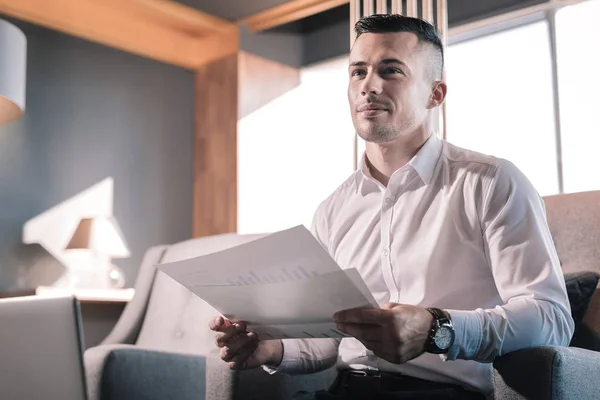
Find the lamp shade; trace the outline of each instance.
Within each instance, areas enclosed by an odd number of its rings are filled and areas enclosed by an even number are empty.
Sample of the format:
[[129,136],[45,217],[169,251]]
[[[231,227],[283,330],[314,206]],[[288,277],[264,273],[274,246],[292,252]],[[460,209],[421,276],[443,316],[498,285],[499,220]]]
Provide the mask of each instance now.
[[82,218],[74,232],[66,248],[67,250],[78,249],[83,249],[90,250],[99,254],[107,255],[113,258],[125,258],[130,256],[130,253],[118,224],[114,218],[110,216],[97,216],[99,217]]
[[5,21],[0,19],[0,124],[9,122],[20,118],[25,110],[26,67],[26,39],[24,33],[15,26]]

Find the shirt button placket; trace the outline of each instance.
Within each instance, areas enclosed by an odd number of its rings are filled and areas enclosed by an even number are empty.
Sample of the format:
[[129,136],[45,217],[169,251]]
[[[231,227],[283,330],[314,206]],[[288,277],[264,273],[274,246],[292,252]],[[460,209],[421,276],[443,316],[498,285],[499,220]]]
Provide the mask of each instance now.
[[393,207],[395,203],[395,198],[390,192],[389,186],[383,197],[381,213],[381,263],[383,276],[391,296],[389,301],[394,301],[397,296],[397,286],[394,280],[390,256],[391,252],[390,247],[390,234],[393,212]]

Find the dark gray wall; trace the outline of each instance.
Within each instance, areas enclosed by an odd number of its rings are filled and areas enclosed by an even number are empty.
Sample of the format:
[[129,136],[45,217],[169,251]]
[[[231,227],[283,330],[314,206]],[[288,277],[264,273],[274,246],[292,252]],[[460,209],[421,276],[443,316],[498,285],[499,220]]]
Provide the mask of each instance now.
[[304,66],[304,39],[302,34],[283,30],[272,30],[255,33],[248,30],[243,26],[240,32],[240,46],[242,50],[259,56],[274,61],[297,68]]
[[303,36],[303,57],[302,62],[304,67],[305,66],[332,58],[348,54],[350,49],[349,38],[350,26],[349,21],[342,21],[322,26],[322,28],[306,32]]
[[23,30],[28,39],[27,86],[27,108],[24,117],[19,121],[0,127],[0,290],[17,286],[15,269],[18,262],[18,249],[23,225],[26,221],[108,177],[114,178],[114,212],[132,252],[132,258],[114,261],[125,271],[128,286],[133,284],[144,251],[151,245],[176,242],[191,237],[192,221],[193,73],[28,24],[11,20]]

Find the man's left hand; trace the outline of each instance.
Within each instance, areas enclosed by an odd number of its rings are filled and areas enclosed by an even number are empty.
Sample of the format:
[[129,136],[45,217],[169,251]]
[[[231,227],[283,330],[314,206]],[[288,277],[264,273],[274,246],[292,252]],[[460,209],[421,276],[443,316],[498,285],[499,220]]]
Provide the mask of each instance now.
[[363,345],[377,356],[395,364],[402,364],[421,355],[425,351],[425,347],[434,320],[432,314],[424,308],[411,305],[392,303],[387,303],[379,309],[357,308],[338,312],[333,317],[338,329],[358,339]]

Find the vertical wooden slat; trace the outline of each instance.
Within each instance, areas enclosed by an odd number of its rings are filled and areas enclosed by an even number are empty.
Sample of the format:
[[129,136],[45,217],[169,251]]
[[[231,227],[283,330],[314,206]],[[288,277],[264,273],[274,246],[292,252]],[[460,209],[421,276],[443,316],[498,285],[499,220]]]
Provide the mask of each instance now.
[[405,15],[409,17],[418,17],[418,9],[417,0],[407,0],[407,8],[406,13]]
[[237,232],[237,135],[238,113],[238,52],[206,65],[197,70],[195,77],[195,112],[193,205],[193,236],[198,237],[233,232]]
[[434,24],[433,4],[433,0],[422,0],[422,18],[432,24]]
[[387,0],[377,0],[376,10],[377,14],[386,14],[388,13]]
[[[354,27],[356,23],[360,17],[360,0],[350,0],[349,7],[350,5],[350,47],[351,49],[355,40],[355,34]],[[353,150],[353,169],[357,169],[358,151],[358,138],[355,132],[353,139],[354,143]]]
[[391,11],[392,14],[402,14],[402,0],[392,0]]
[[[447,0],[437,0],[436,8],[437,14],[437,19],[436,23],[438,31],[442,41],[444,48],[446,48],[447,42],[448,20],[447,7]],[[445,101],[441,107],[441,122],[442,138],[445,139],[447,138],[447,109]],[[445,82],[446,78],[446,73],[444,69],[442,78]]]
[[360,0],[350,0],[350,4],[349,2],[350,8],[350,48],[351,48],[353,44],[355,39],[355,35],[354,26],[360,17]]
[[374,3],[374,0],[363,0],[363,16],[367,16],[372,15],[375,13]]
[[[441,119],[442,117],[441,129],[440,127],[442,134],[442,139],[446,140],[447,138],[447,110],[446,103],[444,100],[444,102],[441,106]],[[445,76],[443,79],[445,80]],[[438,124],[439,126],[439,121]]]
[[447,9],[447,0],[437,0],[437,28],[441,37],[444,47],[446,46],[447,41],[448,21],[447,23],[448,18]]

